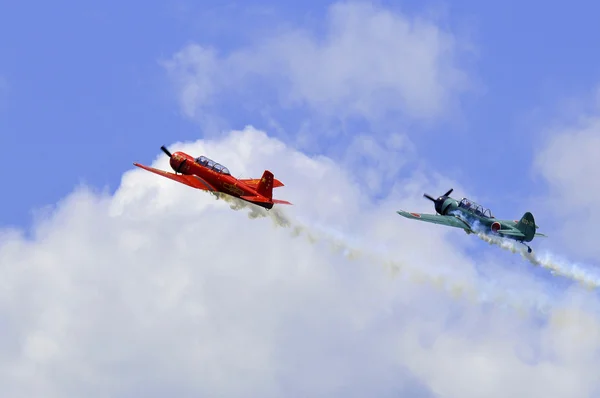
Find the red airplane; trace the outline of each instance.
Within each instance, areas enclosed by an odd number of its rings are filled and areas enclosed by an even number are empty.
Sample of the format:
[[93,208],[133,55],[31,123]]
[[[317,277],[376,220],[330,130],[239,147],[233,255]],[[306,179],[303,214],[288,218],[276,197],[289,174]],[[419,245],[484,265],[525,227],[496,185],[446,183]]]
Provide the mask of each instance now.
[[171,179],[191,187],[214,193],[218,192],[227,194],[257,205],[270,210],[276,204],[283,204],[292,205],[288,201],[272,199],[272,189],[285,185],[277,180],[270,171],[265,170],[261,179],[238,179],[232,176],[227,168],[203,156],[196,158],[182,152],[170,153],[166,147],[162,145],[161,149],[170,159],[170,164],[175,174],[139,164],[132,163],[136,166],[146,170]]

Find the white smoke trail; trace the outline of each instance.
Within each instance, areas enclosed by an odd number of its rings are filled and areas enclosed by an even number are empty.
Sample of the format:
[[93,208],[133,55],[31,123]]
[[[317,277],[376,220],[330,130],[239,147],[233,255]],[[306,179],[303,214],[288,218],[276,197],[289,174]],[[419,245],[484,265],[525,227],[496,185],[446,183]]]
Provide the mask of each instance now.
[[532,264],[545,268],[550,270],[553,275],[557,275],[571,279],[580,283],[586,287],[591,289],[600,287],[600,276],[593,275],[586,267],[563,260],[559,260],[553,255],[546,253],[542,256],[538,256],[535,252],[527,253],[527,251],[520,243],[499,237],[489,235],[482,232],[477,232],[477,236],[481,239],[487,242],[498,246],[513,253],[519,253]]
[[525,297],[525,292],[513,294],[505,289],[496,287],[482,280],[474,283],[452,279],[449,275],[433,275],[419,267],[411,266],[403,262],[392,260],[384,253],[378,254],[366,249],[349,244],[346,237],[337,237],[332,233],[321,228],[311,228],[300,222],[292,222],[280,209],[274,208],[268,211],[258,206],[226,194],[215,194],[217,198],[229,203],[231,209],[238,211],[244,209],[249,209],[248,217],[252,219],[261,218],[270,218],[276,227],[291,228],[292,237],[304,236],[312,244],[319,242],[329,244],[331,250],[344,255],[349,260],[363,259],[374,264],[380,264],[394,277],[403,277],[414,283],[421,284],[427,284],[448,293],[455,298],[464,298],[482,303],[493,303],[507,306],[522,312],[532,309],[546,314],[551,306],[549,300],[537,296]]
[[498,246],[515,254],[517,253],[534,265],[540,266],[550,270],[550,274],[568,278],[581,284],[588,289],[592,289],[600,287],[600,276],[595,276],[583,266],[566,261],[557,259],[556,256],[546,253],[542,256],[538,256],[534,251],[528,253],[524,245],[516,241],[498,236],[490,235],[484,227],[476,220],[472,225],[472,229],[479,238],[488,243]]

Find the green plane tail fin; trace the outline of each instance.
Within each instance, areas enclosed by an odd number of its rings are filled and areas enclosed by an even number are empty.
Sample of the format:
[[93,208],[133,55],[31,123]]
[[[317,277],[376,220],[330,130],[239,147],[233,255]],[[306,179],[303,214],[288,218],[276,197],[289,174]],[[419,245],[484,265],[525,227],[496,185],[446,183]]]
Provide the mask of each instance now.
[[525,235],[523,239],[526,243],[532,240],[536,234],[536,226],[534,218],[531,212],[526,212],[516,225],[515,227]]

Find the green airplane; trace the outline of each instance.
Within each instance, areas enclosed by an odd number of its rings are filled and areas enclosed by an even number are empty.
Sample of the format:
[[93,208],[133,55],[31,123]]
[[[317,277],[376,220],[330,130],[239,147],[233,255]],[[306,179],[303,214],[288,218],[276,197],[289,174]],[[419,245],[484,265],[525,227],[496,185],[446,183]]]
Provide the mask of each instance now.
[[529,254],[533,250],[524,242],[531,242],[535,236],[545,237],[546,235],[535,232],[539,228],[535,223],[532,213],[526,212],[519,221],[505,220],[496,219],[489,210],[471,200],[464,198],[459,201],[448,196],[454,191],[451,189],[436,199],[425,193],[424,197],[434,202],[435,209],[438,214],[424,214],[408,212],[401,210],[397,211],[398,214],[407,218],[439,224],[463,229],[468,234],[480,231],[486,233],[491,233],[518,241],[527,247]]

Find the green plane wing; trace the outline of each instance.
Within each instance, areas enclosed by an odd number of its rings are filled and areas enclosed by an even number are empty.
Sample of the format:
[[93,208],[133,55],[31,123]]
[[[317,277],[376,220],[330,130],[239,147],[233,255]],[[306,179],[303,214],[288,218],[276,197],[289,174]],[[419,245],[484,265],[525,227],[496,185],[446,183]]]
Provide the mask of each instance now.
[[439,215],[427,214],[416,213],[400,210],[396,212],[406,218],[418,220],[432,223],[454,227],[466,230],[471,231],[470,226],[464,221],[454,216]]

